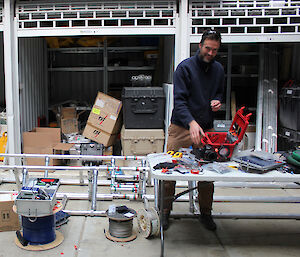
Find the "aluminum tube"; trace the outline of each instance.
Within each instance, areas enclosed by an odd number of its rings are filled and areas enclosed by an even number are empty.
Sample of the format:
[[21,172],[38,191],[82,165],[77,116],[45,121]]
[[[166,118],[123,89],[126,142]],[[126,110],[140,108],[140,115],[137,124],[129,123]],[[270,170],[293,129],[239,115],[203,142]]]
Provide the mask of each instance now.
[[25,186],[27,180],[28,174],[28,173],[27,169],[24,169],[23,172],[22,185]]
[[269,183],[261,182],[214,182],[215,187],[221,187],[240,188],[264,188],[269,189],[276,188],[299,189],[300,187],[300,185],[299,185],[295,183],[285,183],[273,182]]
[[[154,194],[158,197],[154,197],[156,211],[157,210],[159,209],[158,201],[159,191],[159,181],[156,179],[154,179]],[[150,197],[149,195],[149,199],[147,195],[147,197],[149,201]]]
[[[45,166],[48,167],[50,162],[50,158],[48,157],[46,157],[45,160]],[[44,172],[44,177],[47,178],[48,176],[48,171],[46,168]]]
[[90,169],[88,172],[88,200],[91,201],[92,201],[93,183],[92,185],[93,181],[92,172]]
[[[212,213],[212,217],[215,219],[243,219],[300,219],[300,215],[298,214],[293,214],[269,213],[260,213],[262,214],[254,213]],[[194,214],[190,213],[179,213],[175,212],[177,213],[171,213],[170,217],[175,219],[182,218],[199,218],[199,215]]]
[[[97,194],[97,200],[101,200],[108,201],[120,199],[131,200],[138,200],[138,195],[136,194]],[[69,201],[70,200],[88,200],[89,198],[88,194],[84,193],[57,193],[57,199],[61,199],[66,195]]]
[[129,181],[129,184],[127,184],[121,183],[123,184],[119,183],[114,185],[110,185],[113,187],[118,188],[139,188],[139,184],[131,184]]
[[97,184],[98,170],[94,170],[93,173],[93,185],[92,200],[92,210],[95,211],[96,211],[97,205]]
[[256,120],[256,127],[255,146],[255,150],[261,151],[260,150],[262,149],[261,145],[262,135],[262,122],[263,102],[263,80],[264,60],[264,45],[261,45],[259,50],[260,54],[259,73],[259,78],[257,94],[257,101]]
[[115,175],[114,178],[122,180],[138,180],[139,178],[139,176],[137,175]]
[[[295,183],[286,183],[272,182],[268,183],[262,182],[214,182],[215,187],[244,188],[255,188],[276,189],[299,189],[300,185],[299,185]],[[82,183],[77,180],[71,179],[60,179],[60,184],[63,185],[88,185],[88,181],[86,180]],[[111,185],[110,181],[106,180],[98,180],[97,182],[98,186],[109,186]],[[3,178],[1,179],[0,180],[0,184],[5,183],[16,183],[15,179],[7,178]],[[135,176],[129,175],[124,175],[127,177],[123,177],[123,175],[120,175],[122,179],[131,179]],[[52,177],[55,178],[54,174],[52,174]],[[119,176],[118,179],[120,179]],[[0,193],[1,195],[1,190]]]
[[8,154],[0,153],[0,156],[9,157],[29,158],[45,158],[47,157],[57,159],[72,159],[91,160],[110,160],[114,159],[125,160],[145,160],[146,158],[146,156],[104,156],[84,155],[61,155],[33,154]]
[[[114,185],[116,180],[115,175],[116,175],[115,170],[115,166],[116,168],[115,163],[115,159],[112,159],[111,162],[111,167],[112,169],[110,171],[111,184]],[[107,175],[109,175],[108,173]]]
[[[300,197],[296,197],[291,196],[287,197],[270,197],[250,196],[251,197],[245,196],[214,196],[214,202],[225,202],[252,203],[300,203]],[[189,202],[189,197],[186,195],[184,195],[175,200],[178,202]],[[155,200],[153,195],[143,195],[150,201],[151,201]]]
[[[49,167],[43,166],[33,166],[23,165],[25,166],[17,165],[1,165],[1,168],[4,169],[25,169],[23,168],[34,170],[42,170],[46,169],[51,170],[91,170],[89,169],[104,171],[111,170],[111,167],[105,166],[79,166],[81,167],[75,166],[47,166]],[[124,171],[136,171],[141,170],[146,171],[150,171],[150,168],[148,167],[120,167],[117,169]]]
[[106,212],[106,211],[78,211],[68,210],[64,210],[64,212],[70,215],[75,216],[92,216],[107,217]]
[[[194,193],[193,191],[195,190],[193,190],[189,192],[189,208],[190,212],[194,213],[195,209],[194,208]],[[188,181],[188,189],[190,189],[194,187],[195,187],[196,183],[195,181]]]
[[111,192],[123,192],[121,191],[131,192],[138,193],[138,188],[133,188],[135,187],[129,188],[122,188],[112,187],[111,190]]

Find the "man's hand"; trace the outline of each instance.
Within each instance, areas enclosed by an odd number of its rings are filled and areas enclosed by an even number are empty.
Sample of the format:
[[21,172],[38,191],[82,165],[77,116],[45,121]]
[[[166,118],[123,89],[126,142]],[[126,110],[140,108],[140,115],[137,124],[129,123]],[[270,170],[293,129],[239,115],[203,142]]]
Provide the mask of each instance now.
[[194,120],[189,123],[190,128],[189,130],[191,138],[194,144],[200,144],[201,138],[202,136],[206,136],[205,135],[203,130],[195,120]]
[[211,105],[212,111],[214,111],[215,112],[219,110],[221,106],[221,102],[218,100],[213,100],[211,101]]

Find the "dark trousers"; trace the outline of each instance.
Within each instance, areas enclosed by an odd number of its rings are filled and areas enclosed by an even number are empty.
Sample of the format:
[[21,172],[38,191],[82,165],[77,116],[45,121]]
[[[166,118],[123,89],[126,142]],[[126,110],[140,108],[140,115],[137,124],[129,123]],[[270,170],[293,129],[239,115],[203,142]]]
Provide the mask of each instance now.
[[[181,148],[187,148],[194,144],[191,139],[189,131],[184,128],[174,124],[171,124],[168,130],[168,135],[167,150],[177,151]],[[211,214],[213,200],[214,186],[213,182],[200,181],[202,182],[198,182],[198,197],[201,214]],[[176,181],[163,181],[164,193],[164,212],[167,213],[172,209],[172,205],[173,201],[172,200],[175,194]],[[200,145],[194,147],[202,147]]]

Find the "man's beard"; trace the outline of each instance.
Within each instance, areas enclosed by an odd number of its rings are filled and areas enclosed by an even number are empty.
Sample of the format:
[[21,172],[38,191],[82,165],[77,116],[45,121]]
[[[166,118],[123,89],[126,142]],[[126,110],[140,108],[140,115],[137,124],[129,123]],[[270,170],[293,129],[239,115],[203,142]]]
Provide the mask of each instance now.
[[206,63],[209,64],[212,62],[213,62],[214,58],[213,56],[210,60],[208,60],[204,57],[207,57],[201,54],[199,54],[201,60]]

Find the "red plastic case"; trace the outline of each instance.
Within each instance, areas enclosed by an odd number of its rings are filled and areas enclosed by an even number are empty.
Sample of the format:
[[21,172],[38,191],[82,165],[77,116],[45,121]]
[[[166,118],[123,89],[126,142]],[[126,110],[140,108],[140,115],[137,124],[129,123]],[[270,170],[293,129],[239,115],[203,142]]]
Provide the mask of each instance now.
[[224,160],[224,155],[220,156],[219,151],[225,151],[222,149],[226,149],[227,153],[226,158],[231,158],[234,149],[237,144],[242,140],[248,126],[250,117],[252,113],[247,114],[246,116],[242,114],[245,108],[246,107],[243,107],[237,111],[232,123],[228,132],[207,132],[205,133],[205,137],[202,138],[201,141],[203,145],[210,145],[218,154],[218,156],[223,158]]

